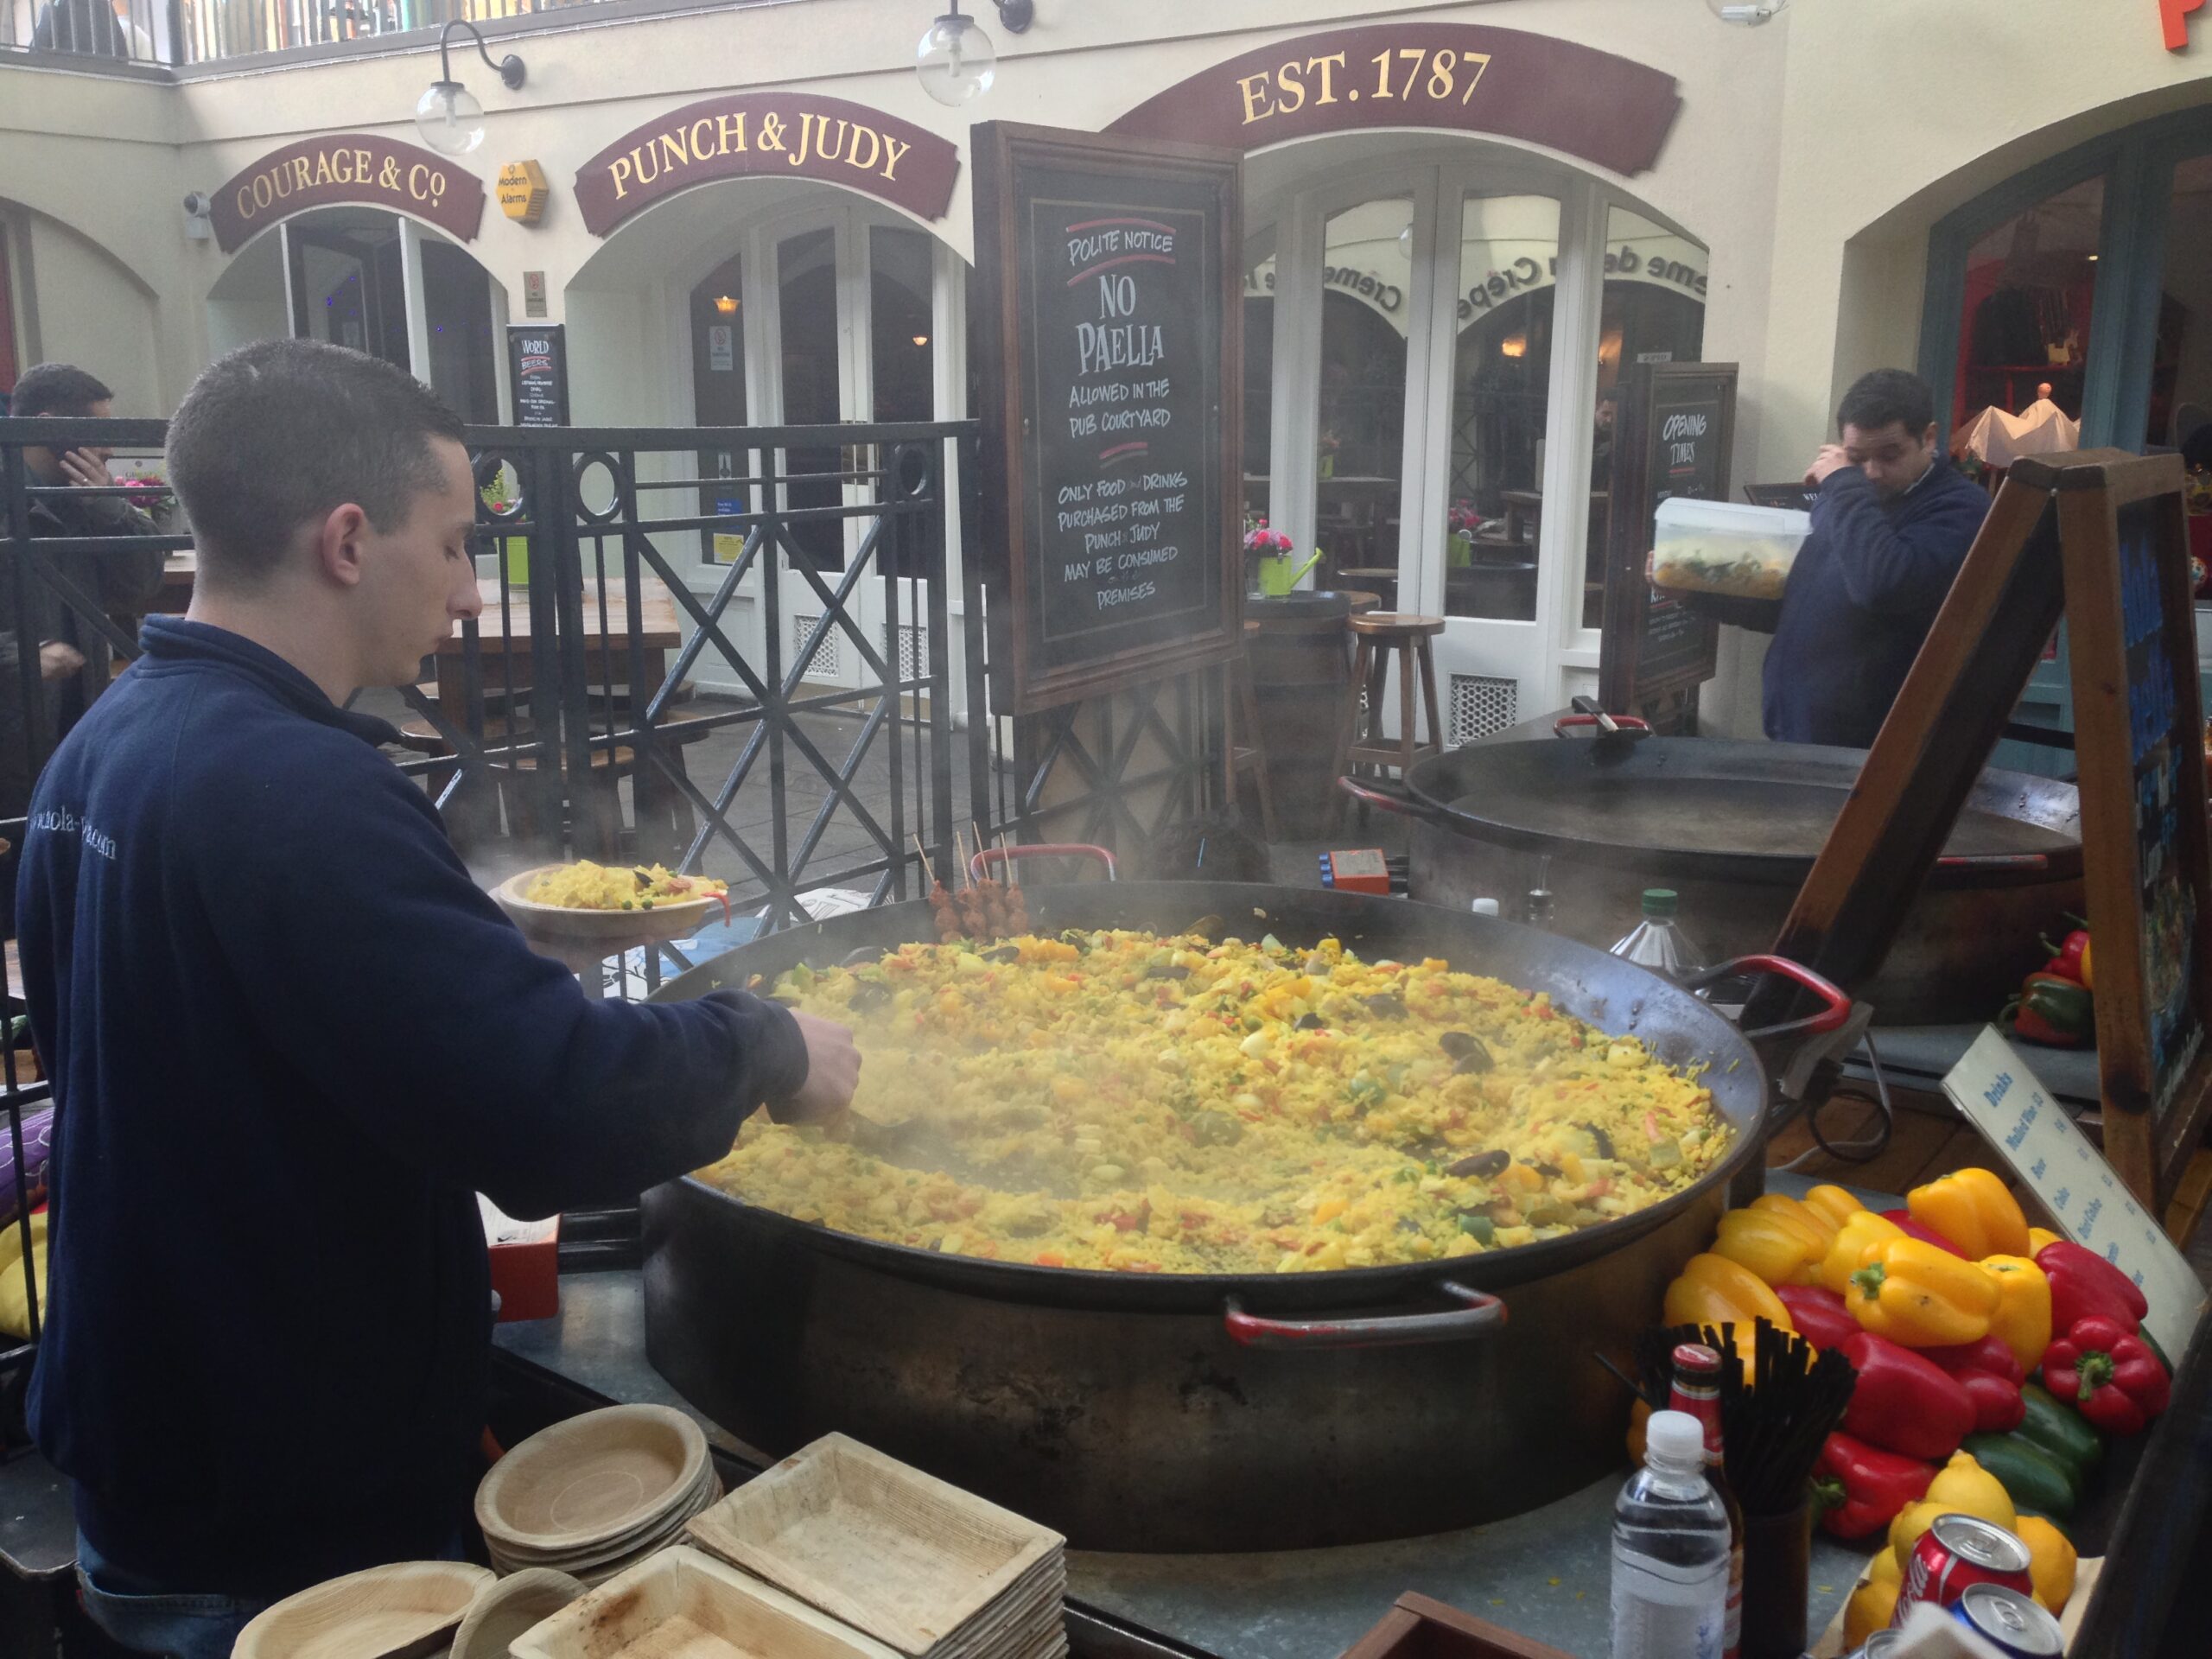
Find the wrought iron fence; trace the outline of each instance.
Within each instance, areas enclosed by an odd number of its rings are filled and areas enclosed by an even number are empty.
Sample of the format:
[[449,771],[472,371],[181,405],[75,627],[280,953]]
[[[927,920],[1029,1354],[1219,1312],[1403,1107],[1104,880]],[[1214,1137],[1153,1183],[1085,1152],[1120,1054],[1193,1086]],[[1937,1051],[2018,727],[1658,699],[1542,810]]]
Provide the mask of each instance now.
[[[741,920],[715,943],[804,919],[827,893],[871,904],[917,894],[919,848],[944,868],[957,823],[993,826],[990,721],[955,725],[948,480],[974,476],[972,423],[823,428],[620,430],[475,429],[468,435],[481,491],[479,582],[485,607],[405,689],[356,698],[393,720],[403,738],[393,761],[429,790],[480,880],[568,855],[666,863],[725,876]],[[117,564],[160,563],[160,587],[122,582],[148,609],[181,610],[193,577],[190,532],[158,474],[163,423],[0,420],[0,839],[20,843],[32,785],[54,743],[137,648],[132,617],[117,615]],[[0,1217],[29,1258],[37,1135],[51,1099],[16,1024],[0,1065]],[[97,491],[59,483],[54,449],[108,450],[118,482]],[[33,1287],[29,1332],[0,1340],[0,1380],[25,1372],[40,1321]],[[117,499],[155,509],[161,520],[118,524],[88,505]],[[56,673],[37,647],[52,627],[85,661]],[[968,606],[961,650],[981,675],[981,600]],[[657,955],[638,965],[649,988],[663,969]],[[10,943],[10,1016],[21,1007]]]

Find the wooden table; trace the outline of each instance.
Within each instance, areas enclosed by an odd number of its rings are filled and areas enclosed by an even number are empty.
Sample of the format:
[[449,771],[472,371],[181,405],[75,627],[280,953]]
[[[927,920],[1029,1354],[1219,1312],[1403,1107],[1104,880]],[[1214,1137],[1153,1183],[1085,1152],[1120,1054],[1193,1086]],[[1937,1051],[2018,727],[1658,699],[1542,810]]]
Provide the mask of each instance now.
[[[511,683],[518,693],[531,686],[531,626],[527,588],[510,589],[511,616],[501,611],[501,578],[494,576],[478,579],[485,608],[476,622],[483,691],[505,693]],[[630,620],[626,587],[610,575],[603,609],[596,581],[586,581],[582,605],[586,682],[595,688],[627,682]],[[652,687],[632,687],[633,697],[657,686],[666,672],[666,653],[682,645],[676,602],[665,585],[653,576],[641,579],[640,654]],[[436,655],[437,700],[448,718],[458,721],[466,713],[465,668],[467,641],[458,627],[439,647]]]

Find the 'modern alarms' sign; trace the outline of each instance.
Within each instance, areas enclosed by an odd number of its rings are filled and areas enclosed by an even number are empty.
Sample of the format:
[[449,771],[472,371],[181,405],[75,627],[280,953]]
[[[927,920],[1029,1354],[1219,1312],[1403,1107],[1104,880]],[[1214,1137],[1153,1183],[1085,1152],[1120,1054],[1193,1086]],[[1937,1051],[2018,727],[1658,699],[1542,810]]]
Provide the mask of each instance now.
[[601,237],[652,203],[684,188],[717,179],[747,175],[804,178],[833,182],[874,195],[926,219],[942,219],[949,207],[959,163],[956,145],[912,124],[844,99],[772,92],[718,98],[685,106],[620,137],[585,164],[576,175],[575,196],[587,230]]
[[433,152],[385,137],[359,134],[334,134],[303,140],[266,155],[235,175],[215,192],[209,214],[219,248],[230,253],[271,224],[317,207],[342,203],[371,205],[412,214],[466,242],[476,237],[486,199],[482,181]]

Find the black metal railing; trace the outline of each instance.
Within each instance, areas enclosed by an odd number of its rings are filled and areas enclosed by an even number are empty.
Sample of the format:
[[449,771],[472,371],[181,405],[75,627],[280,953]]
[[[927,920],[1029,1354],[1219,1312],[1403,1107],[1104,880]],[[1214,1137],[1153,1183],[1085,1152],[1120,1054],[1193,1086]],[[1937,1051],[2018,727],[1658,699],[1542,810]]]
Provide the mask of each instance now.
[[[479,572],[484,606],[410,687],[357,697],[401,729],[393,762],[429,790],[480,880],[567,856],[654,861],[724,876],[742,925],[772,929],[804,919],[823,894],[869,904],[918,895],[918,849],[945,868],[957,823],[995,834],[988,719],[955,726],[948,480],[974,476],[972,423],[828,428],[470,430],[481,499]],[[117,614],[118,597],[152,610],[182,610],[194,575],[191,533],[159,475],[164,423],[0,420],[0,838],[20,845],[33,783],[55,744],[136,648],[135,613]],[[0,1155],[22,1147],[0,1180],[0,1220],[32,1254],[30,1147],[49,1097],[27,1039],[13,1027],[0,1063]],[[107,450],[119,481],[99,490],[61,484],[41,451]],[[40,1325],[34,1288],[28,1332],[0,1340],[0,1382],[22,1377]],[[981,599],[965,606],[964,652],[981,670]],[[657,984],[664,961],[655,954],[616,982],[625,992]],[[51,634],[71,645],[83,664],[57,670],[39,648]],[[160,522],[89,509],[116,500],[153,508]],[[160,585],[108,580],[119,564],[143,575],[159,559]],[[22,1007],[11,970],[9,1015]]]

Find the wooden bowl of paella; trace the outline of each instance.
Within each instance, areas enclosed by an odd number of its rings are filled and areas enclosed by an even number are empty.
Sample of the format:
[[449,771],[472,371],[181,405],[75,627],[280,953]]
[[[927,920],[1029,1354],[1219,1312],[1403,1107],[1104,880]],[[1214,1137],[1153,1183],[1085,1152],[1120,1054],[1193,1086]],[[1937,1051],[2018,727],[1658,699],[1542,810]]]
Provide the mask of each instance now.
[[727,884],[717,878],[674,874],[663,866],[605,866],[582,860],[571,864],[543,866],[517,874],[493,889],[493,899],[527,938],[549,944],[629,945],[688,938],[713,917],[728,918]]

